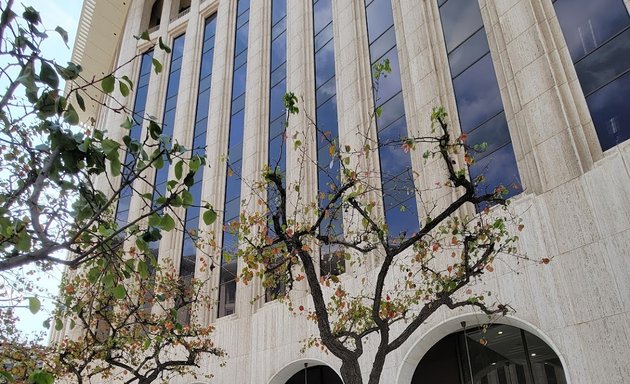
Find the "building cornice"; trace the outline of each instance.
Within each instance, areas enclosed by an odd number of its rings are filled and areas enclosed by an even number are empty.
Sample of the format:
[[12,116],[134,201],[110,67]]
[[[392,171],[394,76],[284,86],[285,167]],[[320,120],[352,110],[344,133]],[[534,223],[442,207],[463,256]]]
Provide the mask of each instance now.
[[[82,78],[66,84],[66,94],[75,85],[81,85],[101,77],[111,71],[117,56],[117,52],[130,5],[131,0],[84,0],[80,21],[78,27],[71,59],[73,63],[79,64],[83,67]],[[77,110],[82,122],[88,122],[91,117],[95,118],[102,98],[102,93],[96,88],[87,91],[91,97],[84,97],[86,111]]]

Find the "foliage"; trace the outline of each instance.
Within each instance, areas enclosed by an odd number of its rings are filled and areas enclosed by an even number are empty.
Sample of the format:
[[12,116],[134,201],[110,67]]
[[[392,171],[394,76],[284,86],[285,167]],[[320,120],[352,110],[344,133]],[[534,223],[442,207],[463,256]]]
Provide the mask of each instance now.
[[[0,348],[14,372],[0,369],[3,380],[48,383],[55,376],[71,373],[80,381],[99,375],[106,378],[115,369],[129,373],[129,382],[150,382],[171,372],[181,372],[196,365],[203,354],[222,355],[222,351],[214,347],[210,338],[211,328],[199,325],[191,311],[191,302],[206,300],[199,292],[201,282],[182,278],[173,267],[159,264],[154,250],[164,232],[182,230],[183,212],[192,205],[190,190],[196,173],[205,163],[205,158],[191,155],[190,150],[162,134],[162,127],[157,119],[149,116],[135,116],[120,101],[134,92],[134,85],[123,68],[138,57],[99,78],[85,79],[79,63],[61,64],[43,56],[42,43],[58,35],[67,46],[69,36],[63,28],[46,29],[37,10],[25,6],[20,14],[12,0],[0,1],[0,82],[5,89],[0,99],[0,293],[11,297],[0,308],[0,323],[4,324]],[[63,326],[71,337],[47,349],[22,341],[16,328],[15,308],[20,299],[28,299],[28,305],[33,314],[40,310],[41,304],[28,278],[21,277],[26,269],[30,275],[49,270],[54,264],[68,267],[61,305],[49,323],[60,330]],[[83,110],[88,99],[106,109],[128,116],[122,126],[123,135],[80,123],[78,111]],[[139,213],[126,222],[117,222],[115,214],[119,201],[128,193],[142,195]],[[174,178],[168,181],[165,195],[145,192],[157,170],[174,164]],[[207,205],[203,216],[207,223],[213,222],[217,214]],[[131,131],[147,126],[146,134],[134,136]],[[154,71],[158,74],[163,67],[159,61],[153,60]],[[157,47],[168,53],[171,49],[160,40]],[[62,81],[72,82],[64,94]],[[145,32],[139,39],[149,39]]]
[[[384,218],[381,196],[384,192],[363,167],[378,155],[379,145],[366,135],[358,149],[339,144],[313,123],[319,140],[328,142],[330,153],[340,165],[340,175],[330,175],[337,182],[329,183],[329,191],[319,191],[318,199],[310,199],[299,183],[286,185],[284,175],[267,168],[256,188],[260,211],[241,215],[241,221],[229,226],[240,238],[241,248],[236,256],[242,259],[241,281],[247,283],[255,278],[263,279],[263,286],[276,291],[294,314],[304,316],[317,324],[319,334],[305,341],[304,348],[319,347],[342,359],[341,372],[345,384],[363,383],[359,361],[368,338],[376,338],[376,348],[368,383],[378,384],[387,354],[398,348],[441,307],[452,309],[468,307],[490,316],[506,314],[510,307],[492,300],[491,292],[477,292],[473,285],[493,270],[494,258],[516,254],[517,232],[522,229],[520,221],[509,213],[505,186],[491,186],[488,193],[482,177],[469,180],[467,166],[473,163],[475,151],[484,149],[467,147],[465,135],[453,138],[444,109],[436,107],[431,117],[433,134],[425,137],[402,137],[392,145],[398,145],[402,152],[420,150],[424,159],[440,169],[445,177],[435,189],[410,191],[424,206],[425,217],[417,233],[391,233]],[[300,169],[317,163],[296,133],[292,138],[300,157]],[[313,302],[313,308],[295,305],[290,292],[296,285],[307,291]],[[344,218],[343,235],[326,223],[332,217]],[[338,264],[336,269],[325,271],[320,266],[326,258]],[[441,190],[451,190],[441,195],[454,196],[453,200],[431,201]],[[265,203],[265,192],[276,197],[274,203]],[[295,96],[289,94],[285,99],[295,103]],[[338,277],[344,266],[349,273]],[[293,103],[292,115],[299,112]],[[383,112],[377,109],[372,119]],[[387,62],[380,69],[387,72]]]

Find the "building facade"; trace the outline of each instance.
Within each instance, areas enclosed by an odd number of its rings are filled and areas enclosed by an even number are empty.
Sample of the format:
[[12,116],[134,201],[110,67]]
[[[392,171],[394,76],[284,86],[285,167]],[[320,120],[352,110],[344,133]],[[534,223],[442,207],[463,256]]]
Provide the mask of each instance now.
[[[504,262],[482,284],[516,310],[487,329],[488,347],[479,345],[479,328],[487,319],[469,311],[441,311],[387,358],[382,383],[630,383],[630,190],[630,0],[142,0],[86,0],[73,59],[95,74],[105,73],[138,56],[118,73],[134,79],[134,92],[118,101],[137,114],[159,116],[172,138],[189,147],[205,147],[210,167],[197,176],[193,196],[211,203],[222,215],[215,225],[224,249],[237,246],[236,238],[220,229],[245,210],[249,185],[267,165],[285,171],[289,181],[303,177],[307,193],[315,194],[328,182],[315,166],[307,172],[295,172],[297,153],[285,138],[316,122],[341,143],[359,145],[357,131],[373,135],[380,144],[402,137],[431,134],[429,117],[434,106],[445,106],[455,133],[466,133],[471,141],[489,144],[470,171],[473,176],[485,172],[489,184],[508,184],[513,208],[524,220],[520,250],[534,260],[551,259],[550,264]],[[172,259],[182,275],[210,278],[217,305],[201,315],[202,321],[216,324],[215,340],[230,356],[225,367],[210,359],[202,367],[214,375],[211,382],[278,384],[304,382],[334,382],[340,363],[334,356],[313,348],[302,353],[300,341],[317,332],[314,323],[290,314],[281,302],[253,299],[266,294],[260,284],[237,285],[238,261],[217,257],[222,267],[212,273],[198,269],[193,242],[175,233],[164,237],[156,251],[161,259]],[[416,195],[394,193],[401,184],[424,190],[442,178],[438,165],[423,160],[420,153],[389,152],[384,145],[374,166],[382,182],[384,214],[393,231],[416,231],[423,208]],[[97,117],[96,125],[114,132],[126,117],[92,105],[87,113]],[[283,95],[290,90],[300,99],[300,112],[285,129]],[[141,209],[130,193],[116,212],[122,222]],[[336,167],[313,135],[314,158],[334,174]],[[392,71],[376,85],[372,68],[387,61]],[[186,227],[199,227],[199,211],[186,211]],[[171,54],[151,49],[159,37],[172,47]],[[150,70],[152,57],[164,64],[161,75]],[[148,29],[151,42],[132,38]],[[369,116],[379,106],[383,111],[373,124]],[[166,175],[156,175],[156,189],[166,180]],[[294,299],[309,306],[307,298],[298,296]],[[345,279],[361,272],[347,270]],[[370,359],[362,360],[368,373]],[[175,382],[190,383],[184,376]]]

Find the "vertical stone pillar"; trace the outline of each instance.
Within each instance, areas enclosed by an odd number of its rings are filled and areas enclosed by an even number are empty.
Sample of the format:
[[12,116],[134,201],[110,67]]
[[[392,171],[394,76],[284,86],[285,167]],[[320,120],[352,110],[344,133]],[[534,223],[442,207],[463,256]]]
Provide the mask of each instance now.
[[582,97],[577,97],[579,89],[574,71],[564,69],[573,67],[562,52],[558,55],[558,43],[564,41],[555,20],[555,13],[551,3],[525,0],[506,2],[479,0],[503,101],[521,177],[526,192],[543,193],[579,176],[592,167],[596,141],[592,123],[584,123],[584,119],[577,117],[586,107]]

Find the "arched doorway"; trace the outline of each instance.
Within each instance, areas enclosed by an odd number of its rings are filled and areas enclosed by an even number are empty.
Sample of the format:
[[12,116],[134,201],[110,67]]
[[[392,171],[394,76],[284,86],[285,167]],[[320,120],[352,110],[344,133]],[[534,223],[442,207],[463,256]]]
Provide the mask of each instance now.
[[324,365],[311,366],[313,367],[308,366],[295,374],[285,383],[287,384],[342,384],[342,381],[332,368]]
[[497,324],[489,326],[469,328],[446,336],[431,347],[420,361],[414,373],[411,384],[567,384],[562,365],[558,356],[543,340],[525,330],[505,324]]

